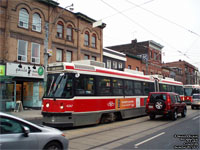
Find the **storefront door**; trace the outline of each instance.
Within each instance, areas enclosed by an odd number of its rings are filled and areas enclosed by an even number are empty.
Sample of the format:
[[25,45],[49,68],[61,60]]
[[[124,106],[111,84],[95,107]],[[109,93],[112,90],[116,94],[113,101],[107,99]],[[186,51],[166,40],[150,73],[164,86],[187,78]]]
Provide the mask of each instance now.
[[16,86],[16,101],[22,101],[23,100],[22,98],[23,96],[22,97],[23,93],[23,89],[22,91],[23,87],[23,84],[21,83],[17,83]]

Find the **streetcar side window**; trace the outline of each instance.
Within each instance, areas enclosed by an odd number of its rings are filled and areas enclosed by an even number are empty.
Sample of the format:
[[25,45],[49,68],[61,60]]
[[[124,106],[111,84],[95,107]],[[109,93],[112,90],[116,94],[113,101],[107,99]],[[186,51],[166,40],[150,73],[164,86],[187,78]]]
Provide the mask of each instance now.
[[98,77],[97,80],[98,80],[97,83],[97,94],[100,95],[111,95],[111,79],[106,77]]
[[123,95],[123,80],[121,79],[113,79],[112,82],[113,87],[112,85],[113,94],[116,95]]
[[175,93],[178,93],[179,95],[183,95],[184,91],[182,86],[176,86],[175,89]]
[[137,81],[132,82],[134,83],[134,94],[137,95],[142,95],[143,94],[142,83],[143,82]]
[[145,97],[146,96],[150,93],[148,92],[153,92],[154,90],[154,84],[152,83],[147,82],[143,82],[143,87]]
[[167,92],[167,85],[163,84],[160,84],[160,92]]
[[76,95],[94,95],[94,77],[83,75],[82,75],[78,78],[76,78],[75,85],[75,91]]
[[126,96],[130,96],[134,95],[133,90],[134,92],[133,82],[129,80],[125,80],[124,83],[125,94]]

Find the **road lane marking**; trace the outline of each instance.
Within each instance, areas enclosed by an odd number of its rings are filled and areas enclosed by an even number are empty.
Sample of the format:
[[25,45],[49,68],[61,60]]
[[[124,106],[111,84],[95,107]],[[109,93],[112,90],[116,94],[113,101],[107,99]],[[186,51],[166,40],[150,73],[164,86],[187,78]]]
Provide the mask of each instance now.
[[164,132],[161,133],[150,138],[143,141],[139,143],[135,144],[135,148],[136,148],[140,145],[151,140],[160,136],[166,133]]
[[198,117],[195,117],[191,120],[195,120],[199,118],[200,118],[200,116],[196,116]]

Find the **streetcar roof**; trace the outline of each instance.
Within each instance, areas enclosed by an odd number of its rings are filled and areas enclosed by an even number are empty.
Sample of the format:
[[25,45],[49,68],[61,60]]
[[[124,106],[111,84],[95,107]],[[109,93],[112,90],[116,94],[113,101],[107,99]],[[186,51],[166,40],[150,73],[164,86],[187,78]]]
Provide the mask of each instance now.
[[[53,69],[49,69],[48,72],[68,72],[84,74],[97,75],[110,77],[123,78],[130,79],[130,80],[134,78],[134,79],[143,81],[144,80],[148,82],[154,82],[154,76],[152,75],[144,75],[143,73],[136,71],[131,71],[129,70],[130,69],[125,69],[125,71],[121,71],[112,69],[109,69],[104,67],[99,63],[95,61],[93,61],[95,65],[90,65],[88,61],[77,61],[70,63],[66,62],[62,62],[52,63],[47,66],[50,68],[55,68]],[[159,77],[158,76],[159,82],[160,82],[164,84],[170,84],[179,85],[183,85],[182,82],[175,81],[174,79],[169,78],[163,79]],[[99,65],[100,66],[96,66],[95,66],[96,64]]]

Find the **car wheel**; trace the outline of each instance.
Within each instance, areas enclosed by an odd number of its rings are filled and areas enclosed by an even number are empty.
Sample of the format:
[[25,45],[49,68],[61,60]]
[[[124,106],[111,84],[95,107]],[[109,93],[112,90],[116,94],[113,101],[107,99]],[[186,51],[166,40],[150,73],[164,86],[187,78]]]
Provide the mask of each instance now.
[[152,114],[148,116],[151,118],[149,119],[154,120],[155,119],[155,115]]
[[176,111],[175,110],[172,114],[172,120],[175,120],[173,121],[177,120],[178,115]]
[[194,109],[194,106],[191,106],[191,109]]
[[62,147],[60,143],[54,141],[49,143],[44,147],[44,149],[42,150],[62,150]]
[[184,108],[183,112],[181,114],[182,117],[185,117],[187,113],[187,108]]

